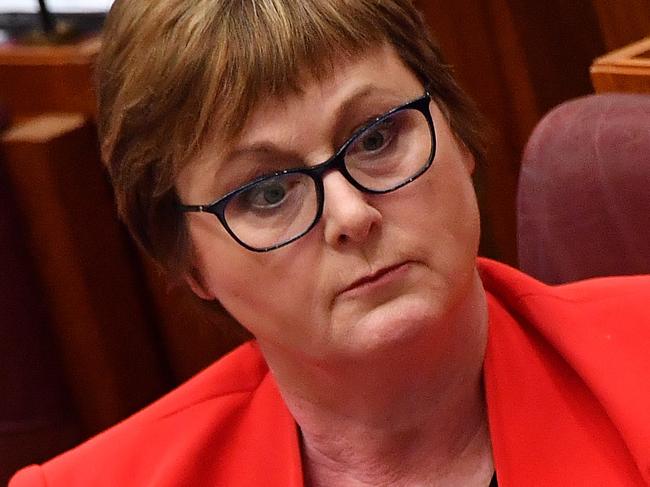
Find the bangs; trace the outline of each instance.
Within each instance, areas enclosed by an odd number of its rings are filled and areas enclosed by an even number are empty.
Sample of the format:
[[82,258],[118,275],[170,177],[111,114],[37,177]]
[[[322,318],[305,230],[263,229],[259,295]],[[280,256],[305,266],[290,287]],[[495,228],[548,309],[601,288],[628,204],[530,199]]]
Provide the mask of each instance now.
[[341,61],[351,59],[384,42],[387,38],[385,26],[377,23],[381,2],[349,1],[345,2],[256,0],[226,2],[230,8],[214,16],[214,34],[210,37],[212,44],[206,72],[207,96],[199,121],[200,133],[204,135],[207,128],[225,142],[230,141],[240,133],[252,110],[263,99],[284,96],[292,92],[298,92],[307,79],[319,81],[335,72]]

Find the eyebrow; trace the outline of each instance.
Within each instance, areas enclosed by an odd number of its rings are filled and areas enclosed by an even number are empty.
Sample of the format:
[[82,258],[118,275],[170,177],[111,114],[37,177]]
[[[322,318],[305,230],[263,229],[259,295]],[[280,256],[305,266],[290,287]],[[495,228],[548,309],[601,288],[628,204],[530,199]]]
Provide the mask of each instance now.
[[236,159],[248,154],[254,154],[256,153],[261,155],[278,154],[290,154],[290,151],[283,149],[272,142],[262,141],[264,142],[258,142],[238,148],[228,154],[228,159]]
[[[344,120],[352,119],[352,115],[358,111],[359,106],[365,99],[379,95],[378,100],[399,104],[402,100],[403,96],[389,89],[377,87],[371,83],[366,83],[358,87],[339,104],[332,118],[333,122],[332,127],[341,129]],[[268,141],[262,141],[239,147],[228,154],[228,159],[236,159],[248,154],[280,154],[297,157],[292,151],[284,149],[272,142]],[[362,125],[368,123],[374,117],[380,116],[386,111],[391,109],[393,105],[388,105],[382,109],[381,113],[372,114],[370,119],[364,120]]]

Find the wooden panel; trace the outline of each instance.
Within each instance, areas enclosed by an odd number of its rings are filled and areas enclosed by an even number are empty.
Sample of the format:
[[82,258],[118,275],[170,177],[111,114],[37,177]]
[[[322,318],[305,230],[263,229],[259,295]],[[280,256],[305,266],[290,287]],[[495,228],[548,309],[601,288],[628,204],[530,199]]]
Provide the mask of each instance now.
[[526,67],[529,73],[540,116],[562,102],[572,98],[590,93],[592,89],[589,74],[589,67],[592,61],[604,48],[598,23],[598,17],[590,0],[547,0],[543,2],[531,2],[527,0],[507,0],[513,12],[513,19],[526,55]]
[[650,35],[650,0],[593,0],[593,4],[597,13],[604,43],[604,47],[600,54],[617,49]]
[[83,115],[44,115],[11,128],[2,136],[0,148],[8,177],[25,224],[28,248],[32,256],[46,305],[52,317],[53,333],[66,373],[75,405],[88,432],[100,431],[153,399],[169,385],[155,332],[142,294],[143,282],[134,270],[134,259],[124,231],[115,218],[111,191],[100,163],[94,126]]
[[69,396],[65,378],[53,344],[51,323],[26,245],[23,221],[18,211],[6,176],[4,164],[0,156],[0,308],[1,312],[0,319],[0,485],[6,485],[11,475],[19,468],[32,463],[43,461],[65,449],[72,447],[84,437]]

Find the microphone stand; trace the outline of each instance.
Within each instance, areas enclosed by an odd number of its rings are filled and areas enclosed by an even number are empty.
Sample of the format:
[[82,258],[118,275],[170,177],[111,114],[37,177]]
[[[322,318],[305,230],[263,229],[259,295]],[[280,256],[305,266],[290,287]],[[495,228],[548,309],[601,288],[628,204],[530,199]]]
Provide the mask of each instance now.
[[46,4],[45,0],[38,0],[39,6],[39,15],[41,20],[41,24],[42,30],[46,35],[50,35],[54,32],[55,28],[55,22],[53,17]]
[[48,8],[45,0],[38,0],[39,8],[39,13],[41,28],[30,32],[23,38],[21,39],[22,43],[34,45],[66,44],[75,42],[79,37],[79,32],[71,23],[57,20]]

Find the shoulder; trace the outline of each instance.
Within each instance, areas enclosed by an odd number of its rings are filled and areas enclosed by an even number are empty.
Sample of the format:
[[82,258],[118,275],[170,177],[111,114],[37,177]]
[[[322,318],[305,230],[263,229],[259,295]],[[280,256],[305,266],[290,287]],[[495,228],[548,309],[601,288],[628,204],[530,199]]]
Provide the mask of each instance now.
[[581,317],[585,318],[597,314],[601,320],[610,320],[620,323],[624,317],[635,317],[642,321],[650,319],[650,310],[645,304],[650,296],[650,275],[623,276],[596,278],[560,285],[547,285],[521,272],[506,265],[486,259],[479,259],[478,266],[480,275],[487,293],[493,296],[506,307],[530,317],[545,320],[556,318]]
[[[502,430],[500,452],[510,449],[511,457],[521,463],[523,451],[539,465],[539,451],[553,452],[550,458],[571,457],[571,448],[586,431],[588,437],[582,447],[575,450],[595,458],[602,453],[602,462],[594,461],[593,466],[615,464],[614,471],[620,472],[628,450],[640,472],[646,472],[650,461],[650,426],[647,420],[650,402],[647,374],[650,369],[650,307],[646,304],[650,298],[650,276],[633,276],[598,278],[556,286],[549,286],[503,264],[480,258],[478,267],[488,299],[489,313],[489,339],[484,366],[491,422]],[[574,474],[580,470],[579,462],[567,461]],[[551,468],[546,468],[541,474],[550,474]],[[571,472],[565,469],[562,475],[567,476]],[[535,445],[534,453],[528,445]]]
[[[482,260],[479,267],[488,298],[490,319],[488,356],[492,358],[500,357],[510,364],[515,353],[521,356],[522,368],[534,358],[547,360],[546,370],[550,370],[551,363],[573,372],[606,406],[614,416],[622,416],[622,412],[642,407],[650,411],[650,395],[647,385],[647,372],[650,368],[650,308],[647,304],[650,294],[650,276],[636,276],[597,278],[558,286],[546,285],[516,270],[494,262]],[[646,415],[630,415],[626,413],[626,417],[636,420]]]
[[[650,309],[647,304],[650,297],[650,275],[597,278],[556,286],[547,285],[503,264],[481,259],[479,263],[479,271],[490,302],[490,332],[492,336],[510,333],[505,328],[515,329],[530,336],[540,337],[569,362],[579,361],[591,364],[589,368],[608,366],[614,371],[614,364],[632,364],[631,357],[638,358],[634,373],[637,378],[642,377],[639,368],[650,367],[650,357],[647,353],[647,348],[650,344]],[[496,319],[507,315],[512,319]]]
[[[184,462],[190,461],[189,456],[212,442],[211,448],[218,449],[215,438],[224,439],[237,433],[232,431],[232,417],[245,414],[254,398],[263,402],[272,389],[261,387],[269,375],[268,370],[256,345],[251,342],[243,345],[208,368],[189,381],[138,413],[73,449],[41,466],[31,466],[18,473],[10,483],[11,487],[34,485],[105,485],[143,485],[137,478],[152,480],[157,469],[160,475],[165,469],[177,471]],[[98,481],[101,473],[116,472],[107,480]]]

